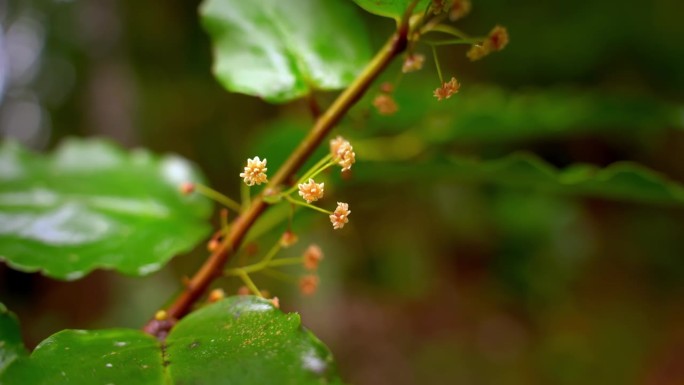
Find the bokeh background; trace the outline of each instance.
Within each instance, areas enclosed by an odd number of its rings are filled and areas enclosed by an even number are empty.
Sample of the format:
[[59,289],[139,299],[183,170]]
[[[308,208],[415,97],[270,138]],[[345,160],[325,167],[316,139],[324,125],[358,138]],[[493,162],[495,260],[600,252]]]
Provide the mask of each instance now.
[[[438,105],[431,92],[439,83],[427,47],[419,48],[429,58],[422,72],[403,77],[396,95],[401,110],[393,117],[381,117],[371,108],[374,87],[337,130],[355,142],[359,161],[350,178],[327,177],[332,193],[326,202],[349,201],[353,212],[349,226],[333,234],[325,216],[303,214],[293,224],[303,246],[315,241],[326,253],[319,293],[310,298],[299,295],[295,286],[256,276],[257,283],[280,297],[284,310],[302,312],[304,323],[332,348],[345,381],[356,384],[684,384],[684,212],[681,207],[603,198],[542,189],[514,178],[482,178],[476,174],[429,171],[434,160],[454,156],[486,161],[525,151],[561,168],[580,162],[604,167],[618,161],[638,161],[676,181],[684,181],[684,22],[684,3],[677,0],[576,2],[520,0],[474,0],[473,13],[458,25],[472,34],[486,34],[497,22],[508,27],[512,43],[503,51],[474,64],[465,59],[465,47],[439,48],[444,75],[457,77],[463,85],[460,94]],[[225,92],[211,76],[211,45],[197,18],[198,1],[72,0],[0,0],[0,134],[43,152],[69,136],[108,137],[124,146],[178,153],[198,163],[215,188],[237,197],[239,170],[246,157],[263,153],[275,167],[312,124],[305,103],[271,106],[255,98]],[[206,254],[203,244],[193,252],[176,258],[167,268],[146,278],[123,277],[112,272],[96,272],[77,282],[60,282],[0,267],[0,300],[19,315],[30,346],[62,328],[138,327],[178,289],[181,277],[194,271]],[[359,27],[368,28],[377,48],[392,30],[392,22],[359,11]],[[264,250],[282,227],[254,245]],[[234,293],[239,282],[223,281],[219,285]],[[387,73],[386,80],[396,80],[397,65]],[[318,95],[324,106],[332,95]]]

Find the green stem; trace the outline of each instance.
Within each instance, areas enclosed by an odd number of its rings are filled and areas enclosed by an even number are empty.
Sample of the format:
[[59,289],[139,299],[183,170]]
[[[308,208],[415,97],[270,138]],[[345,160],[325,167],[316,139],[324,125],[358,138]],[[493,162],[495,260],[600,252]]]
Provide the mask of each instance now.
[[297,190],[300,183],[304,183],[310,178],[312,178],[320,173],[324,169],[328,168],[330,164],[326,164],[332,159],[332,154],[328,154],[313,166],[301,177],[298,180],[290,189],[286,190],[283,194],[288,195]]
[[278,240],[264,257],[261,262],[265,263],[266,264],[271,260],[272,260],[275,255],[281,250],[281,247],[280,240]]
[[420,28],[419,33],[422,35],[428,32],[438,29],[442,26],[441,22],[445,20],[447,17],[447,13],[443,13],[439,15],[434,17],[427,22]]
[[269,267],[291,265],[299,264],[303,262],[303,257],[294,257],[292,258],[283,258],[272,260],[263,260],[253,264],[241,267],[228,269],[224,271],[223,275],[228,276],[240,276],[243,274],[254,273],[265,269]]
[[270,267],[275,267],[280,266],[295,265],[302,264],[305,258],[301,257],[292,257],[290,258],[284,258],[276,259],[272,261],[267,265]]
[[241,199],[242,203],[241,212],[245,211],[251,206],[251,202],[250,187],[245,184],[246,183],[241,183],[240,186]]
[[431,46],[431,47],[433,54],[435,64],[440,81],[440,86],[444,84],[443,76],[442,73],[441,68],[435,46]]
[[329,211],[324,209],[296,199],[291,197],[290,195],[284,195],[285,199],[294,204],[297,205],[313,209],[320,212],[321,212],[329,215],[333,213]]
[[282,247],[279,239],[271,248],[265,256],[258,262],[254,264],[242,267],[231,269],[227,269],[224,273],[224,275],[238,275],[242,272],[252,273],[259,270],[265,268],[274,257],[280,251]]
[[299,179],[300,183],[304,181],[310,177],[310,175],[317,171],[320,168],[332,159],[332,154],[328,153],[327,155],[320,160],[312,167]]
[[444,33],[463,39],[469,39],[473,38],[462,31],[450,25],[441,24],[433,27],[430,31],[433,32],[440,32]]
[[221,193],[205,185],[197,183],[195,186],[196,191],[200,194],[221,204],[237,212],[241,212],[241,208],[240,204]]
[[250,290],[256,296],[263,298],[263,296],[255,284],[251,279],[247,273],[247,272],[243,271],[239,273],[240,278],[242,279],[245,284]]
[[298,282],[297,278],[296,278],[291,275],[274,269],[266,268],[262,271],[262,274],[269,276],[273,278],[289,284],[296,283]]
[[331,167],[337,164],[337,162],[333,161],[331,161],[327,163],[327,164],[320,168],[315,172],[313,174],[309,175],[307,179],[312,178],[314,178],[322,172]]
[[455,45],[460,44],[469,45],[481,43],[483,39],[476,38],[466,39],[462,39],[451,39],[447,40],[431,41],[425,40],[424,43],[434,47],[434,46],[451,45]]

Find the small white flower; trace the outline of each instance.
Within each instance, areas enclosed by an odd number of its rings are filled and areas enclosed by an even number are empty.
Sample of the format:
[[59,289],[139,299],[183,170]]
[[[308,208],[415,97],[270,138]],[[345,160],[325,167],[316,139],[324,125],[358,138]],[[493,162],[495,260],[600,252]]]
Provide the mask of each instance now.
[[262,162],[258,156],[247,160],[247,165],[244,169],[244,172],[239,175],[244,181],[247,186],[251,186],[255,184],[259,185],[262,183],[266,183],[268,182],[266,173],[267,169],[266,167],[267,161],[265,158]]
[[338,202],[337,207],[333,213],[329,217],[334,229],[339,229],[343,228],[346,223],[348,223],[348,216],[352,213],[348,208],[348,203]]
[[353,148],[349,142],[340,136],[338,136],[330,142],[330,148],[333,159],[338,162],[339,165],[342,166],[342,172],[350,169],[353,163],[355,163],[355,154]]
[[300,184],[298,185],[299,191],[299,195],[305,200],[310,203],[319,199],[323,197],[324,193],[324,183],[317,184],[314,180],[310,178],[307,183]]

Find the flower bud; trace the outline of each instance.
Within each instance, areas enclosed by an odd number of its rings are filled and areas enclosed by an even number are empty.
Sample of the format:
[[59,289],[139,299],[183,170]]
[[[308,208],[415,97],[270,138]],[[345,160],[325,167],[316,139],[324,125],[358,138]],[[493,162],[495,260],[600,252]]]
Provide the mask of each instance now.
[[181,193],[186,196],[189,195],[195,191],[195,184],[191,182],[185,182],[181,184],[180,189]]
[[299,286],[300,292],[304,295],[311,295],[315,293],[317,289],[319,284],[319,280],[318,276],[314,275],[308,275],[301,278],[299,282]]
[[310,271],[314,271],[317,269],[320,262],[323,258],[323,253],[319,246],[312,244],[306,250],[304,254],[304,258],[303,263],[305,268]]

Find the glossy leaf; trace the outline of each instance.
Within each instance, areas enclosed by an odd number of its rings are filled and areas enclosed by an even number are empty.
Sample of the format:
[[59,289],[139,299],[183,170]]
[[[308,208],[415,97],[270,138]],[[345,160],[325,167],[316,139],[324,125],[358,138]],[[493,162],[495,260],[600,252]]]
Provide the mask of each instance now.
[[185,181],[196,181],[201,178],[196,169],[184,159],[176,156],[159,157],[141,149],[128,153],[107,142],[96,140],[72,140],[64,143],[51,155],[33,154],[12,143],[5,143],[0,148],[0,258],[16,269],[29,272],[40,271],[49,276],[69,280],[79,278],[96,268],[114,269],[127,274],[144,275],[159,269],[173,256],[192,247],[209,232],[206,219],[210,213],[209,202],[196,196],[184,197],[179,192],[179,185]]
[[519,153],[501,159],[486,161],[459,158],[418,164],[408,167],[404,164],[380,164],[357,167],[356,175],[359,180],[376,179],[381,174],[383,180],[390,181],[423,179],[432,181],[450,179],[474,182],[484,182],[515,187],[546,191],[554,193],[601,197],[612,199],[666,205],[684,205],[684,186],[659,173],[639,164],[628,162],[619,162],[604,168],[583,164],[577,164],[562,170],[557,169],[534,155]]
[[[381,16],[393,18],[399,20],[402,16],[407,8],[412,2],[412,0],[355,0],[353,1],[367,11],[374,14]],[[430,4],[431,0],[420,0],[414,9],[414,13],[420,13],[425,11],[426,7]]]
[[202,22],[212,39],[214,50],[213,72],[227,90],[261,97],[271,102],[279,103],[302,97],[314,90],[333,90],[343,88],[354,80],[371,56],[368,36],[353,7],[344,0],[205,0],[201,7]]
[[160,344],[155,338],[133,329],[110,329],[97,331],[69,330],[61,331],[48,338],[38,345],[29,357],[15,361],[0,378],[0,383],[10,385],[90,384],[122,384],[141,385],[166,384]]
[[27,353],[22,341],[19,326],[15,315],[8,311],[6,307],[0,302],[0,377],[6,368],[10,365],[18,358],[25,356]]
[[5,373],[0,373],[0,383],[7,385],[44,385],[60,383],[79,384],[131,384],[150,385],[193,384],[271,384],[275,385],[340,384],[329,351],[321,342],[302,326],[298,314],[286,314],[275,308],[268,301],[250,296],[229,298],[196,311],[178,323],[169,335],[163,346],[154,338],[138,330],[116,329],[93,331],[69,330],[60,332],[43,341],[29,357],[23,357],[11,364]]
[[329,351],[314,335],[301,326],[300,316],[295,313],[286,314],[275,308],[267,301],[253,297],[233,297],[191,314],[175,327],[169,337],[167,353],[170,363],[169,374],[177,384],[199,383],[207,385],[232,383],[241,384],[335,384],[340,383]]

